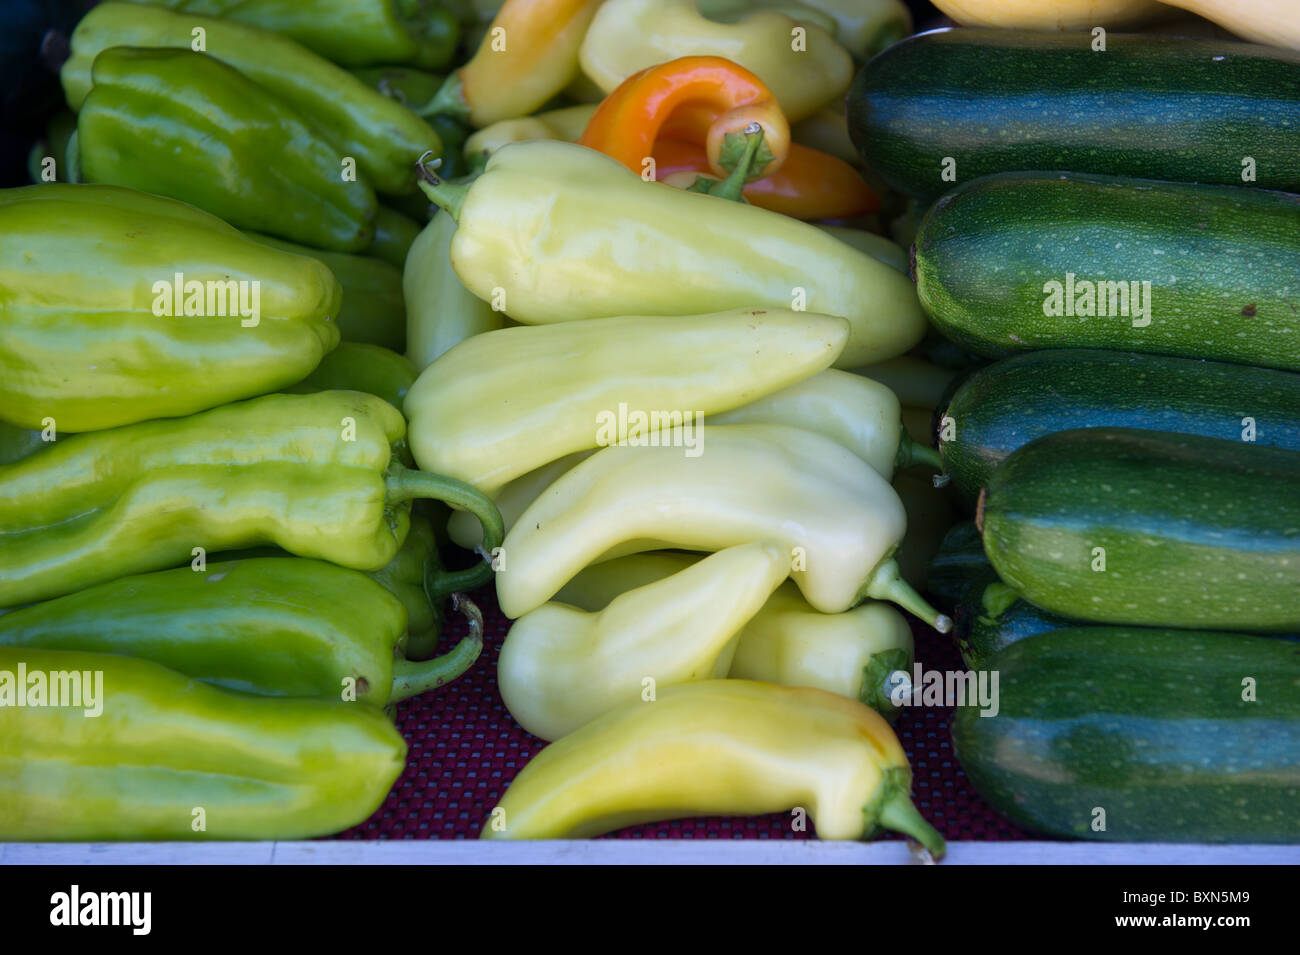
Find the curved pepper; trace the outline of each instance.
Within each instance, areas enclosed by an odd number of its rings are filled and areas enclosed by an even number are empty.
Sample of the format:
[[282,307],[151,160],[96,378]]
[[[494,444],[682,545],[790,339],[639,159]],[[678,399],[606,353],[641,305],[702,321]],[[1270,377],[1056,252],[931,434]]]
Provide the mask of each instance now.
[[636,71],[683,56],[723,56],[754,73],[773,92],[789,122],[796,122],[845,94],[854,73],[852,57],[827,31],[808,23],[800,23],[774,10],[757,10],[732,23],[718,23],[703,18],[694,0],[607,0],[596,15],[580,46],[581,70],[608,94]]
[[435,130],[404,106],[384,96],[353,75],[285,37],[233,21],[180,13],[144,3],[100,2],[81,20],[71,38],[71,55],[60,71],[68,106],[78,111],[92,85],[91,66],[97,55],[106,48],[119,46],[191,48],[201,30],[207,53],[241,72],[250,80],[278,97],[337,149],[336,163],[352,157],[361,175],[380,193],[399,195],[413,191],[415,182],[412,161],[426,150],[441,151],[441,144]]
[[406,310],[403,294],[401,270],[388,262],[368,256],[316,249],[250,231],[249,238],[278,250],[316,259],[328,268],[338,281],[342,291],[342,303],[337,315],[337,325],[342,341],[374,345],[401,352],[405,348],[406,332]]
[[0,615],[0,646],[117,654],[149,660],[196,679],[231,689],[264,695],[359,701],[381,707],[443,685],[464,673],[482,649],[481,627],[445,657],[421,663],[410,662],[399,650],[407,637],[407,614],[401,601],[366,575],[320,561],[283,557],[210,563],[202,573],[189,567],[123,578]]
[[721,177],[734,170],[747,128],[755,122],[763,129],[766,152],[755,161],[749,177],[755,179],[777,172],[785,161],[790,144],[790,126],[768,88],[754,74],[735,63],[717,56],[689,56],[652,66],[630,76],[604,99],[577,142],[609,155],[634,172],[641,173],[665,127],[682,106],[703,117],[702,128],[692,130],[707,157],[707,168]]
[[[411,499],[433,497],[483,516],[488,550],[501,541],[500,517],[491,501],[459,481],[405,468],[393,458],[405,438],[405,421],[394,407],[369,394],[336,391],[307,395],[269,395],[176,420],[153,421],[65,438],[47,451],[0,468],[0,608],[48,598],[128,574],[162,569],[190,559],[196,546],[211,552],[272,543],[300,556],[315,557],[360,570],[375,570],[392,560],[408,531]],[[480,563],[460,589],[469,589],[490,579],[491,567]]]
[[460,35],[459,20],[444,8],[415,0],[131,0],[166,6],[179,12],[226,18],[285,35],[325,58],[344,66],[363,66],[369,64],[413,63],[424,68],[439,69],[452,60]]
[[890,555],[904,535],[906,520],[903,507],[892,487],[856,455],[823,435],[779,425],[707,426],[700,454],[691,457],[683,446],[639,444],[604,448],[556,480],[525,512],[507,534],[496,582],[500,607],[507,617],[516,618],[550,600],[581,568],[597,560],[668,547],[710,551],[758,540],[778,540],[790,549],[794,579],[811,605],[825,613],[839,613],[870,597],[893,600],[945,633],[951,625],[901,579]]
[[864,377],[837,370],[828,369],[788,387],[731,410],[714,415],[710,422],[715,425],[756,423],[789,425],[817,432],[833,439],[856,454],[886,480],[893,478],[895,470],[921,463],[941,472],[942,460],[936,450],[912,441],[903,429],[899,400],[887,387]]
[[484,827],[482,838],[505,839],[567,838],[593,836],[640,823],[691,816],[752,815],[805,807],[821,839],[867,839],[880,826],[909,834],[938,859],[945,853],[944,841],[909,801],[911,774],[904,751],[886,721],[865,705],[824,691],[737,680],[709,680],[664,688],[652,704],[638,701],[620,707],[539,752],[514,779]]
[[407,356],[418,370],[422,370],[453,346],[471,337],[501,328],[505,315],[467,290],[453,269],[450,258],[450,248],[457,224],[449,214],[439,212],[425,227],[412,245],[403,273],[402,283],[407,315]]
[[703,417],[758,399],[826,368],[838,355],[848,334],[845,321],[833,317],[780,310],[747,309],[704,316],[605,319],[546,326],[508,328],[476,336],[456,346],[423,372],[408,395],[405,406],[412,452],[422,468],[453,476],[490,494],[507,482],[567,454],[619,441],[636,424],[631,415],[645,416],[642,428],[705,427]]
[[644,180],[607,156],[573,144],[537,141],[510,145],[490,157],[484,173],[468,184],[423,181],[425,194],[451,212],[460,224],[451,244],[451,263],[469,290],[485,300],[504,299],[505,310],[515,321],[536,324],[633,314],[700,314],[736,308],[801,308],[850,320],[850,338],[835,366],[851,367],[903,353],[921,340],[928,325],[911,281],[893,269],[808,225],[749,205],[690,193]]
[[382,260],[400,269],[404,267],[406,257],[415,239],[422,229],[422,222],[418,222],[399,211],[380,204],[374,222],[374,237],[372,243],[366,250],[366,255]]
[[31,428],[44,428],[51,417],[59,433],[98,430],[148,419],[185,415],[301,381],[339,341],[340,286],[328,269],[316,260],[268,249],[213,216],[179,202],[115,187],[56,183],[0,191],[0,418]]
[[529,115],[565,88],[579,74],[578,51],[586,31],[603,0],[506,0],[492,22],[472,59],[451,75],[435,97],[424,107],[416,111],[422,115],[446,113],[466,120],[477,129],[505,119]]
[[[747,184],[743,191],[744,198],[756,206],[798,219],[852,218],[880,209],[880,199],[854,168],[833,156],[791,143],[784,163],[779,170]],[[705,151],[695,144],[675,139],[659,139],[653,149],[657,179],[662,181],[677,173],[707,174],[715,172]]]
[[185,50],[116,48],[100,53],[93,65],[94,86],[83,102],[78,117],[79,176],[89,181],[129,187],[191,203],[241,228],[264,231],[321,247],[349,251],[363,250],[373,240],[377,204],[373,191],[363,181],[343,182],[337,152],[284,103],[217,59]]
[[644,693],[683,682],[724,677],[731,664],[739,632],[788,574],[790,559],[783,547],[772,543],[752,543],[722,550],[671,576],[621,594],[598,613],[587,613],[559,603],[549,603],[520,617],[508,632],[498,663],[498,681],[505,707],[527,732],[546,740],[559,739],[621,704],[641,700]]
[[904,274],[909,274],[908,252],[889,238],[861,229],[817,224],[822,231],[887,264]]
[[[47,841],[294,839],[331,834],[366,820],[380,805],[405,766],[406,743],[382,711],[366,704],[270,698],[220,689],[191,679],[152,662],[117,655],[0,647],[0,673],[65,673],[91,678],[101,687],[102,717],[90,718],[82,706],[5,706],[0,746],[0,840]],[[204,809],[204,827],[195,826],[195,807]]]
[[[593,449],[573,453],[542,466],[507,483],[490,495],[502,516],[503,529],[507,532],[534,501],[557,479],[580,462],[595,453]],[[447,523],[448,536],[453,543],[465,549],[476,550],[482,546],[482,529],[472,516],[463,512],[453,512]]]
[[350,342],[344,342],[326,357],[309,376],[296,385],[284,390],[288,393],[308,393],[337,390],[361,391],[381,398],[395,407],[400,409],[409,390],[417,378],[413,364],[402,355],[378,345]]
[[[898,714],[890,698],[891,676],[897,669],[911,673],[914,641],[906,619],[889,604],[871,600],[841,614],[824,614],[812,609],[793,582],[782,583],[741,629],[726,676],[792,686],[814,687],[859,700],[891,720]],[[620,595],[667,578],[701,562],[698,554],[665,551],[631,555],[591,565],[585,568],[557,593],[555,600],[591,612],[601,611]]]

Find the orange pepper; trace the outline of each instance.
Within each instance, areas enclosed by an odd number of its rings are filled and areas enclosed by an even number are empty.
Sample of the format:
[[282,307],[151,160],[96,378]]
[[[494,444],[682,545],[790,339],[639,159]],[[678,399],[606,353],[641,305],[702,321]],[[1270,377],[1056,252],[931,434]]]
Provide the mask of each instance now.
[[[754,205],[800,219],[848,218],[879,210],[880,199],[852,166],[831,155],[791,143],[786,161],[778,172],[745,185],[743,197]],[[708,174],[712,170],[703,149],[694,143],[675,139],[659,139],[653,149],[657,179],[661,180],[676,173]]]
[[769,175],[780,168],[790,148],[790,127],[776,99],[757,76],[737,64],[717,56],[688,56],[654,66],[632,75],[608,95],[592,118],[578,143],[609,155],[639,173],[666,126],[677,136],[689,130],[691,140],[702,143],[707,169],[718,177],[729,174],[723,151],[730,135],[743,143],[741,134],[756,121],[764,132],[763,143],[772,158],[756,165],[750,176]]

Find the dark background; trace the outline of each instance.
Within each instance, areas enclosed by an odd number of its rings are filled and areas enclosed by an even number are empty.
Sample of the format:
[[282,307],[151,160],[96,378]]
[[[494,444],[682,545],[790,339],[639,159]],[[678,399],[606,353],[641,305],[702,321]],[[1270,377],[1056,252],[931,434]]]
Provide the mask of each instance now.
[[[86,10],[93,6],[95,0],[0,0],[0,126],[0,187],[10,187],[28,184],[27,157],[31,147],[42,133],[46,119],[63,104],[56,70],[61,60],[60,48]],[[940,16],[928,0],[905,0],[915,16],[918,29],[924,29]]]

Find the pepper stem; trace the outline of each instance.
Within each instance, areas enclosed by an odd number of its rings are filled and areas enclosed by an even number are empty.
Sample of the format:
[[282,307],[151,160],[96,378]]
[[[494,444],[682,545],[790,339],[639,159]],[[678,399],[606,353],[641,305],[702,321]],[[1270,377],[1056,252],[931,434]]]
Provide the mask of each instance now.
[[[483,542],[480,552],[489,555],[500,546],[504,536],[503,518],[492,500],[472,486],[447,476],[397,466],[392,468],[385,478],[388,502],[395,503],[421,498],[440,500],[456,509],[470,512],[478,519],[483,531]],[[493,571],[490,561],[485,561],[455,576],[448,574],[446,579],[465,584],[465,589],[481,586],[492,578]]]
[[892,602],[925,621],[941,633],[950,632],[952,625],[951,619],[936,610],[902,578],[897,561],[891,557],[881,562],[858,591],[858,602],[868,597]]
[[882,779],[874,797],[863,809],[866,820],[863,837],[870,838],[878,827],[903,833],[926,849],[937,862],[946,854],[946,844],[941,835],[921,815],[910,800],[911,769],[905,765],[890,767],[884,770]]
[[708,194],[733,201],[743,201],[743,188],[749,180],[754,163],[764,139],[764,131],[759,123],[755,122],[748,125],[744,131],[745,149],[726,178],[708,188]]
[[483,617],[476,605],[461,593],[452,594],[453,608],[464,614],[469,623],[469,633],[448,653],[428,661],[418,662],[402,659],[395,661],[393,683],[390,700],[396,702],[442,686],[464,674],[480,655],[483,648]]
[[470,116],[471,110],[465,96],[463,84],[458,71],[448,76],[430,101],[421,107],[412,107],[412,111],[422,118],[426,118],[436,115],[445,115],[467,121]]
[[471,186],[472,182],[453,183],[439,178],[436,173],[442,162],[441,158],[427,159],[433,154],[433,150],[428,150],[416,161],[417,177],[417,184],[430,200],[448,213],[455,222],[459,222],[461,209]]
[[901,648],[893,648],[873,654],[863,669],[863,680],[859,695],[860,701],[874,709],[891,722],[898,716],[898,710],[893,701],[891,675],[898,671],[907,671],[912,665],[912,655],[908,650]]
[[895,464],[895,468],[899,470],[916,465],[925,465],[940,473],[943,469],[943,461],[938,451],[913,440],[908,433],[905,426],[900,425],[901,433]]

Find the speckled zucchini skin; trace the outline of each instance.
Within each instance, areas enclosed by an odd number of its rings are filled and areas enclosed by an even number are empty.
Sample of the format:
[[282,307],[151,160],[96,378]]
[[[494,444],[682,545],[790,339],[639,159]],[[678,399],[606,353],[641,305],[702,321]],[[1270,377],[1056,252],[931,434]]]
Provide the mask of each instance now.
[[[1081,620],[1105,623],[1279,632],[1300,629],[1300,453],[1209,438],[1124,429],[1092,428],[1042,436],[1010,455],[994,474],[983,502],[981,527],[986,553],[1002,580],[1041,608]],[[1104,548],[1105,570],[1096,570],[1097,548]]]
[[1228,363],[1083,349],[1067,349],[1025,353],[1002,360],[972,373],[935,417],[950,417],[954,424],[951,441],[939,441],[945,469],[958,489],[973,503],[999,463],[1017,448],[1045,434],[1085,427],[1123,427],[1197,435],[1239,441],[1247,427],[1246,418],[1252,418],[1256,444],[1300,451],[1300,374]]
[[[914,273],[921,302],[939,330],[967,348],[990,357],[1046,348],[1100,348],[1218,360],[1300,371],[1300,196],[1255,188],[1215,186],[1046,172],[990,176],[957,188],[936,202],[922,221],[914,246]],[[1049,314],[1049,283],[1066,284],[1071,273],[1077,282],[1137,283],[1141,298],[1148,298],[1142,283],[1149,282],[1149,316],[1105,295],[1106,315]]]
[[[1300,127],[1300,52],[1240,42],[1107,33],[1105,52],[1095,51],[1090,31],[1058,33],[963,28],[928,32],[897,43],[860,70],[847,97],[849,132],[864,160],[897,190],[926,199],[983,175],[1012,170],[1064,170],[1193,182],[1240,184],[1245,154],[1256,159],[1257,186],[1300,191],[1300,153],[1294,142]],[[941,177],[947,157],[955,161],[955,179]]]
[[[951,733],[957,756],[976,789],[999,811],[1022,827],[1051,835],[1113,841],[1300,843],[1300,641],[1196,631],[1082,627],[1055,631],[1012,644],[986,664],[999,673],[999,713],[983,718],[976,707],[958,707]],[[1253,680],[1254,700],[1243,700],[1246,679]],[[1104,830],[1094,828],[1101,820],[1096,810],[1104,809]]]

